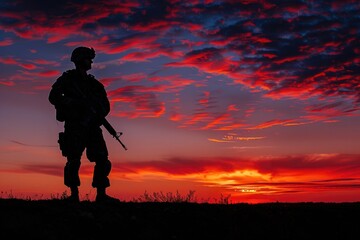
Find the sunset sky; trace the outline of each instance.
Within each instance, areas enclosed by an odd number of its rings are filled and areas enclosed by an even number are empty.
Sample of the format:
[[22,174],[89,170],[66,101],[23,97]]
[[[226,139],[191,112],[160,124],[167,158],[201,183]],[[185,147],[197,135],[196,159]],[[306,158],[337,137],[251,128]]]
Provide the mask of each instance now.
[[[325,1],[235,0],[105,1],[79,1],[2,0],[0,4],[0,183],[1,198],[11,195],[18,197],[47,198],[68,191],[63,182],[63,170],[66,160],[61,154],[57,142],[58,132],[63,131],[63,123],[55,121],[55,108],[47,101],[51,86],[64,71],[75,68],[69,57],[74,48],[80,46],[93,47],[96,52],[93,67],[89,72],[105,85],[111,103],[111,111],[107,119],[120,132],[127,151],[104,129],[112,165],[110,195],[126,200],[138,197],[145,192],[178,192],[184,195],[193,190],[198,200],[213,201],[224,196],[231,196],[231,202],[292,202],[313,201],[336,202],[360,201],[360,2],[355,0]],[[94,197],[95,190],[91,186],[93,164],[82,156],[80,197]]]

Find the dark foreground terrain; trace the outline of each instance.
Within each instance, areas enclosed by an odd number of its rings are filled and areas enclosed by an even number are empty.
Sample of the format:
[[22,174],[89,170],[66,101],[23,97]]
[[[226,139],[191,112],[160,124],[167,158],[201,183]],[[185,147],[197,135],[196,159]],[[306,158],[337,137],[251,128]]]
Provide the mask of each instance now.
[[200,240],[211,239],[223,240],[234,239],[240,240],[245,239],[287,239],[291,240],[298,239],[337,239],[341,240],[352,239],[360,240],[360,202],[352,203],[289,203],[243,204],[171,203],[142,203],[126,202],[104,205],[86,201],[76,204],[72,204],[62,200],[38,200],[0,199],[0,239],[48,240],[95,239],[127,239],[131,240],[142,239],[146,240],[155,239],[196,239]]

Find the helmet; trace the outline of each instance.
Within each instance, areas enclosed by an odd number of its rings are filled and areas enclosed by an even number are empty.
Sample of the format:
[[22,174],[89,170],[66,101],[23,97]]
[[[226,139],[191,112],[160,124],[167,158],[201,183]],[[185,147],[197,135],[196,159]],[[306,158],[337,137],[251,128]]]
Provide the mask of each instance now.
[[87,58],[91,59],[95,58],[95,50],[92,48],[85,47],[81,46],[74,49],[71,56],[71,61],[75,63]]

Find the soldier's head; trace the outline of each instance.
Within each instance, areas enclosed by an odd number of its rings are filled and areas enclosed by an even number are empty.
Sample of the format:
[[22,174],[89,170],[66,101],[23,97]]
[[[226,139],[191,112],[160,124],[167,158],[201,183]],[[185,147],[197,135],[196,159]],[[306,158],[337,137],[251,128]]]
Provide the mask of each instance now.
[[85,69],[86,71],[90,69],[91,69],[92,59],[96,58],[95,57],[95,51],[93,48],[83,47],[85,46],[81,46],[74,49],[71,55],[71,61],[74,62],[74,63],[77,68],[79,67]]

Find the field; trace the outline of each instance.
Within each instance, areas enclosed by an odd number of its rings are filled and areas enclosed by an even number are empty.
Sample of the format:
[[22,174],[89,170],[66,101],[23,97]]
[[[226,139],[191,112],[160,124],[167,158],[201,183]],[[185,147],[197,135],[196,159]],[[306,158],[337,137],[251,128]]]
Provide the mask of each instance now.
[[60,199],[40,200],[0,199],[0,239],[20,239],[29,240],[33,239],[60,240],[82,239],[86,240],[97,239],[149,240],[172,239],[215,239],[220,240],[239,239],[287,239],[291,240],[300,239],[337,239],[341,240],[352,239],[360,240],[360,202],[350,203],[304,203],[226,204],[155,202],[125,202],[103,205],[88,201],[83,201],[79,203],[70,203]]

